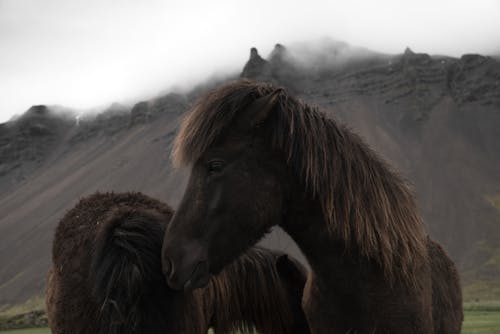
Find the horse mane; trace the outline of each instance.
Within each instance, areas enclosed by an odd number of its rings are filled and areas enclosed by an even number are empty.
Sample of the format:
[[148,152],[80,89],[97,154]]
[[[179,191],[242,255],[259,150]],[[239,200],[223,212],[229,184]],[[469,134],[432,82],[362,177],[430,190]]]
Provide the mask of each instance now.
[[[191,334],[201,331],[195,317],[202,312],[197,313],[196,301],[189,294],[181,297],[167,287],[161,268],[160,250],[166,225],[173,213],[169,206],[140,195],[132,195],[128,198],[140,203],[149,201],[154,205],[154,209],[145,208],[138,205],[134,208],[133,202],[109,207],[109,211],[98,220],[94,246],[91,252],[92,256],[89,272],[89,277],[91,292],[99,308],[99,326],[98,333],[158,333],[170,330],[173,322]],[[116,200],[117,203],[123,198],[118,193]]]
[[215,333],[231,333],[236,332],[244,334],[254,334],[256,329],[264,333],[288,333],[292,332],[291,323],[294,315],[291,314],[288,293],[276,269],[275,265],[277,254],[254,246],[238,258],[230,265],[226,266],[224,270],[211,280],[204,292],[206,301],[210,301],[211,305],[206,305],[205,308],[213,310],[212,316]]
[[277,104],[264,125],[273,148],[282,154],[309,194],[320,202],[328,231],[333,237],[343,239],[347,252],[356,252],[379,263],[386,276],[391,280],[403,279],[407,283],[414,284],[413,273],[425,262],[427,257],[425,229],[417,211],[414,196],[405,182],[355,134],[346,127],[329,118],[315,107],[310,106],[288,94],[287,90],[265,83],[258,83],[247,80],[240,80],[215,89],[200,99],[183,121],[173,147],[172,156],[175,166],[193,163],[225,133],[248,106],[257,99],[279,90]]

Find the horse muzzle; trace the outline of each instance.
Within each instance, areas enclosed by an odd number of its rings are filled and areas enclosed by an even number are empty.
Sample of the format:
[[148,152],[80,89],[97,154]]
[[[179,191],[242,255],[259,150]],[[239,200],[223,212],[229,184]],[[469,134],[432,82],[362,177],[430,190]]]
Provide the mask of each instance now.
[[205,286],[209,281],[210,277],[209,270],[209,265],[202,247],[196,244],[185,244],[174,250],[164,249],[162,256],[162,269],[168,285],[175,290],[189,290]]

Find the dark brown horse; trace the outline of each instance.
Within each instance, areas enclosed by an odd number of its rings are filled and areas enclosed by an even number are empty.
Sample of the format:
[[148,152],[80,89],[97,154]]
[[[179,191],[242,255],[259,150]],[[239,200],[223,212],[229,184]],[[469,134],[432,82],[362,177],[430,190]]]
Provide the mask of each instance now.
[[308,333],[307,322],[300,306],[305,278],[305,269],[292,258],[282,253],[256,248],[251,249],[210,280],[206,288],[183,293],[171,290],[166,284],[161,269],[161,245],[166,226],[173,212],[167,205],[139,193],[112,194],[94,194],[84,199],[65,215],[58,225],[53,246],[53,264],[49,273],[47,291],[47,307],[50,328],[54,334],[67,334],[90,333],[94,334],[131,333],[207,333],[208,327],[213,327],[216,333],[227,333],[237,330],[243,333],[254,333],[254,327],[261,333]]
[[[461,323],[462,305],[454,302],[461,297],[455,267],[443,252],[445,269],[433,271],[431,260],[427,233],[416,209],[414,197],[405,182],[356,135],[324,114],[289,95],[286,91],[268,84],[260,84],[248,81],[239,81],[216,89],[200,99],[183,123],[174,145],[173,158],[176,165],[191,164],[191,176],[180,206],[167,230],[163,246],[162,263],[169,285],[175,289],[206,284],[209,273],[217,273],[228,263],[254,244],[274,225],[278,224],[294,239],[306,256],[312,269],[305,288],[303,305],[312,333],[434,333],[435,322],[448,323],[442,319],[433,320],[433,316],[449,317],[457,321],[450,333],[457,333]],[[441,314],[433,308],[433,290],[447,296],[448,292],[456,297],[446,313]],[[453,291],[444,291],[442,279],[452,280]],[[442,274],[447,277],[434,278],[433,274]],[[432,278],[439,280],[433,285]]]

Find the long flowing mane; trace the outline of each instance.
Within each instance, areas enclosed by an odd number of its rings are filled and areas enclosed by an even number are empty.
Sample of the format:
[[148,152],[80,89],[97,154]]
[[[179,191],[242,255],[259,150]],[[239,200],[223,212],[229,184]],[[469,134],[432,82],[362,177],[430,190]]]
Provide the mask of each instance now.
[[245,108],[257,99],[279,90],[278,103],[266,123],[271,143],[276,150],[282,152],[288,163],[311,196],[319,200],[329,232],[335,238],[343,238],[348,252],[355,252],[378,262],[390,280],[401,279],[410,284],[415,284],[413,274],[427,258],[425,229],[418,214],[413,194],[405,182],[355,134],[346,127],[327,117],[315,107],[310,106],[291,96],[284,89],[268,84],[242,80],[225,85],[209,93],[198,101],[183,122],[174,143],[172,155],[175,165],[182,165],[194,162],[230,127]]
[[[269,268],[275,268],[276,255],[263,249],[251,248],[223,270],[216,278],[211,280],[204,292],[204,300],[209,301],[212,305],[206,305],[205,309],[213,310],[212,318],[215,324],[215,333],[232,333],[236,332],[251,334],[255,332],[254,327],[265,333],[290,333],[292,329],[289,321],[294,315],[290,314],[288,295],[276,270]],[[236,322],[235,319],[242,319]]]

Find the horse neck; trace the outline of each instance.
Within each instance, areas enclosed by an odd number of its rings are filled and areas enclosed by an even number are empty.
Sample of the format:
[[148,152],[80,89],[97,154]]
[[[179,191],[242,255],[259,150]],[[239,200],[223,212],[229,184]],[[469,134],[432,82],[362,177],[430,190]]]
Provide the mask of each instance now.
[[303,195],[291,200],[290,205],[291,208],[285,218],[281,226],[293,239],[302,251],[316,276],[318,275],[328,267],[328,257],[324,254],[330,254],[339,252],[344,243],[332,237],[328,230],[319,201],[315,200],[309,200]]
[[[295,174],[288,176],[286,181],[291,187],[287,216],[284,220],[283,227],[297,243],[308,259],[314,271],[318,272],[333,265],[351,267],[357,263],[379,265],[388,278],[393,279],[397,276],[404,280],[409,280],[418,264],[425,261],[425,231],[416,209],[413,196],[404,183],[390,167],[365,145],[360,138],[345,128],[338,126],[332,121],[327,129],[336,135],[331,144],[335,149],[328,167],[335,171],[335,176],[329,175],[323,180],[334,187],[317,185],[317,195],[311,194]],[[339,254],[338,261],[333,262],[328,255]],[[397,267],[401,268],[399,274],[392,271]],[[333,202],[324,201],[331,198]]]

